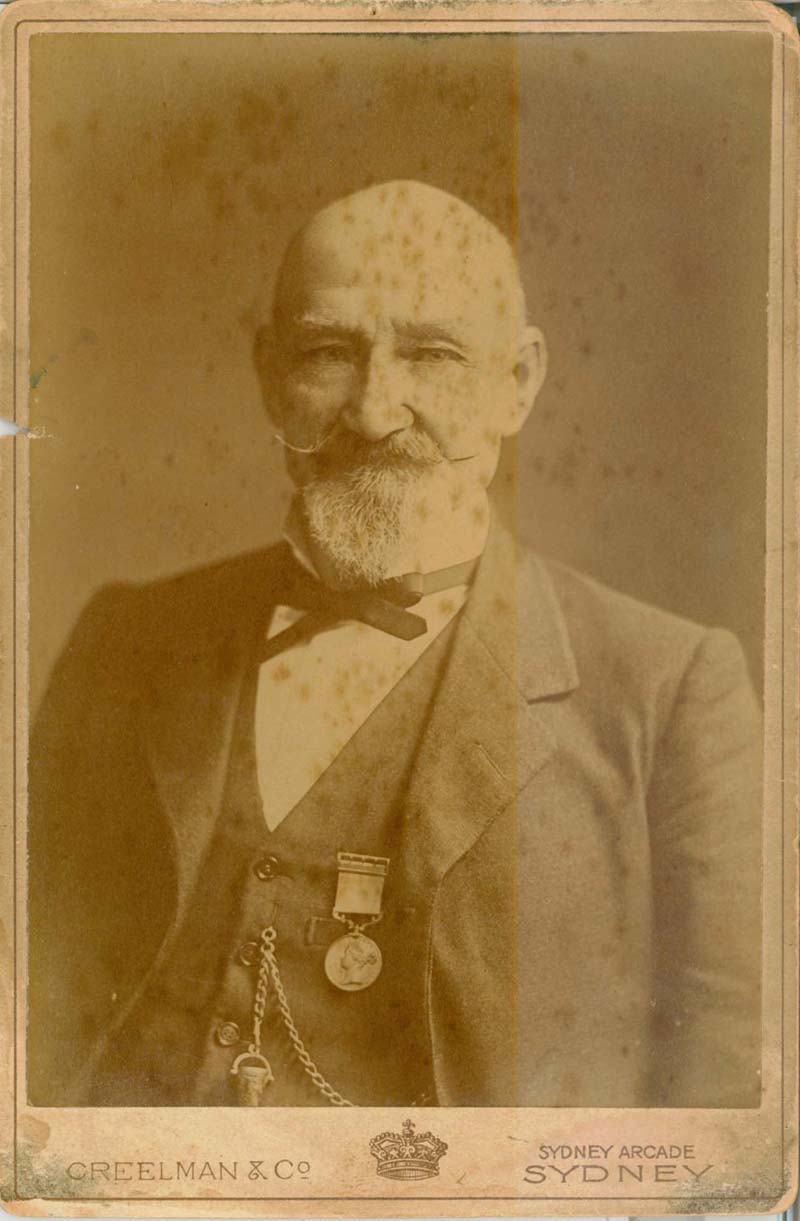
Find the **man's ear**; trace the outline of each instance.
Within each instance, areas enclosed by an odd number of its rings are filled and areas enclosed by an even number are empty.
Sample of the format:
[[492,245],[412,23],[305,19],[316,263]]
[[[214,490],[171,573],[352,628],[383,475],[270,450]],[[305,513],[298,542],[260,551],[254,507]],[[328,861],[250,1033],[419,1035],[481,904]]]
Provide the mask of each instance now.
[[522,335],[517,359],[513,373],[516,387],[515,413],[503,435],[515,435],[522,428],[531,412],[547,373],[547,350],[544,335],[538,327],[526,326]]

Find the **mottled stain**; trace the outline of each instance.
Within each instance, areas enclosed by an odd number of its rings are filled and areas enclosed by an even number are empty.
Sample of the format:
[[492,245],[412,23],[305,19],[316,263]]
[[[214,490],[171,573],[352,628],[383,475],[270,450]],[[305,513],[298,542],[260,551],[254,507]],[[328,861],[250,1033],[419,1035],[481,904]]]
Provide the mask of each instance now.
[[185,124],[167,135],[161,159],[161,169],[173,188],[188,186],[199,178],[203,165],[211,156],[217,136],[217,121],[211,113],[201,113],[189,124]]
[[19,1132],[20,1136],[39,1151],[47,1145],[50,1134],[50,1125],[44,1120],[29,1114],[22,1114],[19,1119]]
[[72,135],[67,125],[63,122],[59,122],[50,130],[49,137],[51,145],[56,152],[64,152],[71,148],[72,144]]

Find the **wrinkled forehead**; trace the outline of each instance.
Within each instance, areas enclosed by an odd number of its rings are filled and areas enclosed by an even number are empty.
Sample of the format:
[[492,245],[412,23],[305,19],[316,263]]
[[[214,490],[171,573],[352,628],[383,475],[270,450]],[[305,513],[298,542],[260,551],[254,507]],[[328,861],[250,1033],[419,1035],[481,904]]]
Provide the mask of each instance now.
[[521,320],[522,305],[516,266],[509,246],[491,224],[456,201],[379,199],[373,195],[366,201],[355,198],[325,210],[296,238],[287,254],[276,292],[276,317],[283,323],[347,289],[364,311],[421,323],[433,318],[452,317],[469,329],[516,330]]

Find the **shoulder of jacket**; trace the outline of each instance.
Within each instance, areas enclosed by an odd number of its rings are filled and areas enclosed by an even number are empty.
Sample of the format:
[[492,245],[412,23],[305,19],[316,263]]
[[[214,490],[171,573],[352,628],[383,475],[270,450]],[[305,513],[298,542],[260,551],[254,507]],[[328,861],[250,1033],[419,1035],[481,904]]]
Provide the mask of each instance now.
[[71,650],[83,649],[114,659],[114,667],[141,666],[149,659],[159,662],[180,657],[204,646],[210,640],[220,640],[236,632],[255,606],[269,600],[270,574],[275,572],[281,549],[277,546],[245,553],[167,577],[144,582],[117,582],[104,586],[93,596],[84,610],[70,641]]
[[140,582],[117,581],[102,588],[92,601],[110,605],[116,602],[124,603],[141,612],[146,612],[148,608],[173,614],[196,607],[208,609],[208,598],[234,599],[255,581],[266,580],[283,550],[282,543],[276,545],[239,554],[170,575]]
[[160,578],[135,585],[128,585],[128,589],[137,589],[147,596],[172,598],[176,597],[201,595],[209,588],[216,586],[236,585],[253,577],[260,572],[267,572],[285,551],[285,544],[277,543],[271,546],[240,553]]
[[589,657],[595,663],[613,663],[618,670],[627,668],[639,672],[685,669],[700,646],[713,629],[609,587],[594,578],[561,563],[539,558],[549,577],[564,618],[569,637],[579,663]]

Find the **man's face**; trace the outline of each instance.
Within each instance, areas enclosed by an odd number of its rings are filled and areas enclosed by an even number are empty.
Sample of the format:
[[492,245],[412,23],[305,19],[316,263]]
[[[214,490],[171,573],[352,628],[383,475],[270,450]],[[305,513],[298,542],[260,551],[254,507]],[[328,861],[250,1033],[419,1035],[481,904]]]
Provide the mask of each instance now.
[[[268,406],[288,449],[287,468],[301,493],[311,534],[355,534],[341,558],[352,579],[379,580],[401,535],[411,542],[433,514],[444,524],[453,512],[485,513],[485,489],[496,470],[501,438],[519,425],[518,368],[523,331],[520,300],[510,253],[487,222],[447,196],[408,184],[392,184],[382,200],[377,188],[325,210],[291,251],[279,289],[266,379]],[[374,551],[368,563],[359,565],[357,552]]]

